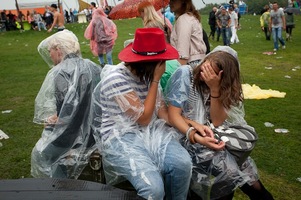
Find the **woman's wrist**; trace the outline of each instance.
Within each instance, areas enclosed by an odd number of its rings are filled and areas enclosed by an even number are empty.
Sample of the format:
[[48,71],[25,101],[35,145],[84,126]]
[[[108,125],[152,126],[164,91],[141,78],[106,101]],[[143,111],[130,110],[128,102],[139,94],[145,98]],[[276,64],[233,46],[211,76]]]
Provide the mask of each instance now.
[[194,144],[195,142],[194,135],[196,132],[194,127],[189,127],[186,132],[186,138],[191,142],[189,143]]
[[156,80],[151,81],[158,84],[160,83],[160,82]]

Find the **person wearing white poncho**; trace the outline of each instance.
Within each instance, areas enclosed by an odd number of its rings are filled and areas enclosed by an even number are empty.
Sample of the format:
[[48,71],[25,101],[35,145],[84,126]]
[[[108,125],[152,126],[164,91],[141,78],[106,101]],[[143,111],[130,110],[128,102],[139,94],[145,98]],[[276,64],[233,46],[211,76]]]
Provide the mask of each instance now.
[[40,178],[44,177],[61,178],[70,178],[77,179],[88,162],[90,154],[96,150],[95,142],[91,130],[91,125],[90,111],[92,94],[95,87],[100,80],[100,76],[101,68],[90,60],[81,58],[80,47],[77,37],[70,31],[66,30],[56,33],[42,41],[38,47],[38,51],[45,61],[51,68],[46,77],[35,100],[35,105],[34,122],[45,126],[41,136],[32,151],[31,158],[31,173],[33,177]]
[[138,195],[146,199],[162,200],[165,196],[165,199],[181,200],[186,199],[190,182],[191,174],[191,159],[187,151],[172,137],[175,133],[175,129],[167,125],[169,122],[167,115],[167,110],[161,92],[159,81],[165,70],[165,61],[171,59],[178,59],[178,54],[176,50],[165,42],[164,32],[160,29],[156,28],[142,28],[136,30],[134,42],[123,49],[119,54],[119,58],[123,62],[115,66],[106,65],[103,69],[101,76],[101,81],[94,91],[94,111],[98,111],[93,118],[94,129],[99,137],[97,143],[103,159],[104,168],[106,180],[108,184],[114,185],[127,179],[136,190]]
[[[233,199],[234,191],[238,186],[252,199],[273,199],[272,195],[267,191],[259,180],[256,166],[254,162],[249,156],[243,164],[238,165],[234,157],[225,148],[225,142],[216,140],[212,131],[208,126],[203,125],[210,121],[214,126],[227,125],[235,125],[248,126],[244,118],[244,112],[242,103],[243,99],[240,80],[239,63],[236,51],[229,47],[225,46],[218,46],[204,58],[200,65],[193,68],[188,65],[182,66],[176,70],[169,80],[165,91],[168,104],[168,111],[170,123],[179,130],[180,134],[178,136],[181,143],[187,150],[192,158],[193,166],[191,188],[196,194],[204,199]],[[186,133],[186,137],[182,135]]]

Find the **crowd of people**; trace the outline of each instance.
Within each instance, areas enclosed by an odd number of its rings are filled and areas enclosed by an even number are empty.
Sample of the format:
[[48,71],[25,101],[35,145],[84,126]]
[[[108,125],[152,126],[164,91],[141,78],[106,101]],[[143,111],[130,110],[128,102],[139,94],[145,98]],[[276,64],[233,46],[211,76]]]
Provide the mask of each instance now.
[[[91,53],[99,58],[99,64],[83,58],[77,36],[65,28],[66,16],[72,23],[74,19],[65,10],[65,17],[57,11],[57,7],[54,3],[47,9],[42,17],[35,13],[29,15],[35,23],[33,28],[50,32],[57,26],[57,32],[48,37],[39,44],[38,51],[50,68],[35,100],[34,122],[45,125],[42,134],[32,151],[31,162],[31,173],[33,177],[71,178],[77,179],[89,161],[89,156],[96,151],[100,152],[107,184],[115,185],[128,180],[139,196],[148,199],[219,199],[232,200],[237,187],[252,200],[272,200],[273,196],[264,186],[260,180],[256,164],[250,156],[242,163],[238,163],[226,147],[227,141],[219,140],[215,137],[210,124],[216,127],[221,125],[228,126],[232,125],[249,126],[244,118],[244,111],[239,59],[237,52],[229,46],[239,42],[237,31],[240,27],[237,6],[213,8],[209,15],[210,33],[208,37],[202,26],[200,15],[193,4],[192,0],[171,0],[169,4],[170,12],[174,14],[174,21],[167,20],[149,1],[141,2],[137,7],[144,28],[137,28],[133,37],[118,54],[120,64],[114,65],[112,55],[117,36],[117,26],[108,17],[103,8],[96,8],[95,2],[90,4],[92,13],[83,37],[90,40]],[[281,29],[292,25],[284,15],[283,11],[278,9],[278,4],[274,3],[271,9],[268,5],[262,14],[261,25],[267,40],[273,39],[275,51],[278,51],[278,40],[285,49],[285,42],[281,37]],[[214,40],[217,33],[217,41],[221,34],[224,44],[216,47],[211,51],[207,38]],[[290,28],[287,39],[291,39],[292,32]],[[44,25],[38,23],[44,20]]]

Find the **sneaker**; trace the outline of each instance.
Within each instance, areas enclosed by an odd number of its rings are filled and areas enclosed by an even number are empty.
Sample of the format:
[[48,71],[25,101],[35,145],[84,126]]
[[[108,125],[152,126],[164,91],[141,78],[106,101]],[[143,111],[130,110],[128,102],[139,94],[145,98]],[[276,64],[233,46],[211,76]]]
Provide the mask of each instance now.
[[283,44],[282,49],[286,49],[286,46],[284,45]]
[[275,48],[272,50],[275,52],[278,50]]

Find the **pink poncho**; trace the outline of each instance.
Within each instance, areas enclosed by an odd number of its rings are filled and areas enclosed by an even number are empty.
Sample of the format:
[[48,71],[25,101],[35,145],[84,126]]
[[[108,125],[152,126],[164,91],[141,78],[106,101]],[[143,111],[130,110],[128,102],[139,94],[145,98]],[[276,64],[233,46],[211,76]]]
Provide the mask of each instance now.
[[102,8],[98,8],[93,12],[92,19],[90,23],[86,29],[84,34],[85,38],[90,40],[90,47],[93,54],[93,55],[97,56],[100,54],[105,54],[110,51],[111,51],[115,43],[115,41],[117,37],[117,30],[116,26],[112,20],[108,19]]

